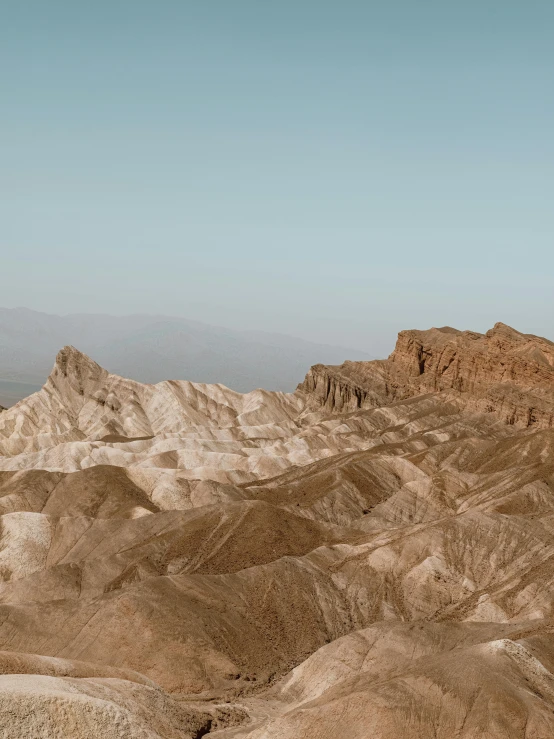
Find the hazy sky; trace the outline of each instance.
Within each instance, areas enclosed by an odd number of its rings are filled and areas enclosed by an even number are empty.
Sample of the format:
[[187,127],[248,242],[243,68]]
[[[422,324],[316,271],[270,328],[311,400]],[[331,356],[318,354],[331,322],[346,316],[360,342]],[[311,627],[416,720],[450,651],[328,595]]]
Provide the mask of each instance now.
[[236,328],[266,329],[384,354],[391,349],[397,330],[446,325],[484,331],[498,320],[554,339],[554,4],[553,0],[375,1],[241,0],[47,0],[0,0],[0,304],[54,312],[166,313]]

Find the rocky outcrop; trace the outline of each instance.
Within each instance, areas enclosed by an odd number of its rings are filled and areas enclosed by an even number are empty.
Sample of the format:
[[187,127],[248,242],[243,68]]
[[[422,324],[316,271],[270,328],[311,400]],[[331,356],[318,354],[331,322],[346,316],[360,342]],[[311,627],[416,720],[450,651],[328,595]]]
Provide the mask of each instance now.
[[384,373],[385,363],[379,360],[371,362],[355,362],[347,361],[342,365],[335,367],[328,366],[321,364],[315,365],[309,370],[303,383],[297,388],[308,395],[308,406],[313,409],[323,406],[326,411],[338,413],[349,412],[365,408],[378,407],[386,402],[387,394],[384,382]]
[[347,362],[337,367],[317,365],[311,369],[300,389],[309,394],[312,403],[333,412],[385,405],[396,400],[432,393],[443,393],[462,407],[482,412],[493,413],[507,423],[518,427],[549,428],[554,426],[554,344],[546,339],[521,333],[501,323],[497,324],[485,334],[458,330],[448,327],[423,331],[410,330],[400,332],[395,349],[387,360],[370,362]]
[[552,343],[498,325],[485,335],[447,329],[402,332],[389,360],[313,367],[298,393],[236,393],[223,386],[171,381],[149,386],[113,375],[70,346],[61,351],[45,388],[0,415],[0,736],[124,739],[192,739],[213,734],[222,739],[328,739],[333,736],[421,739],[532,739],[551,739],[554,726],[554,428],[545,428],[552,399]]

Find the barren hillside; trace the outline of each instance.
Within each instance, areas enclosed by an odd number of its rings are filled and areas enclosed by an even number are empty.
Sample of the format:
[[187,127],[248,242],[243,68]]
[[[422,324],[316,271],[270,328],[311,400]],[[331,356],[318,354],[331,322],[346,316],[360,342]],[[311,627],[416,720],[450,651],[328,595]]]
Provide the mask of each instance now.
[[294,394],[258,390],[242,395],[223,386],[180,381],[143,384],[111,374],[71,346],[61,350],[44,388],[0,414],[0,736],[21,737],[191,739],[203,736],[242,739],[399,739],[477,739],[551,739],[554,728],[554,343],[498,324],[484,335],[449,328],[402,332],[389,360],[314,366]]

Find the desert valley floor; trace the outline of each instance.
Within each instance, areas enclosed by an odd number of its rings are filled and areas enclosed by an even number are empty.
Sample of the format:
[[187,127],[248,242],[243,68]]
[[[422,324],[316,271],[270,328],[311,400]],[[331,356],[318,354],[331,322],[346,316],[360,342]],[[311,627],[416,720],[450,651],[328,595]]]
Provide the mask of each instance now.
[[177,381],[148,385],[112,375],[73,347],[61,349],[45,387],[0,415],[0,738],[196,739],[207,735],[223,739],[477,739],[551,739],[554,735],[554,343],[498,324],[485,335],[448,328],[400,332],[394,353],[386,360],[313,366],[294,394],[256,391],[241,395],[223,386]]

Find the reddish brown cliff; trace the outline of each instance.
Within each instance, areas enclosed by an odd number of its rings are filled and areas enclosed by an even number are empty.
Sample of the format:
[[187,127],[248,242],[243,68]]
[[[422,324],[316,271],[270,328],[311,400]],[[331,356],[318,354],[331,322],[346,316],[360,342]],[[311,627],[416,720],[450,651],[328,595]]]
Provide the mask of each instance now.
[[371,362],[347,362],[337,367],[317,365],[312,368],[300,388],[312,395],[314,404],[333,412],[380,406],[395,400],[430,393],[441,392],[470,409],[494,413],[508,423],[523,427],[548,428],[554,426],[554,343],[543,338],[521,333],[498,322],[491,330],[483,334],[446,327],[424,331],[410,330],[400,332],[395,349],[387,360]]

